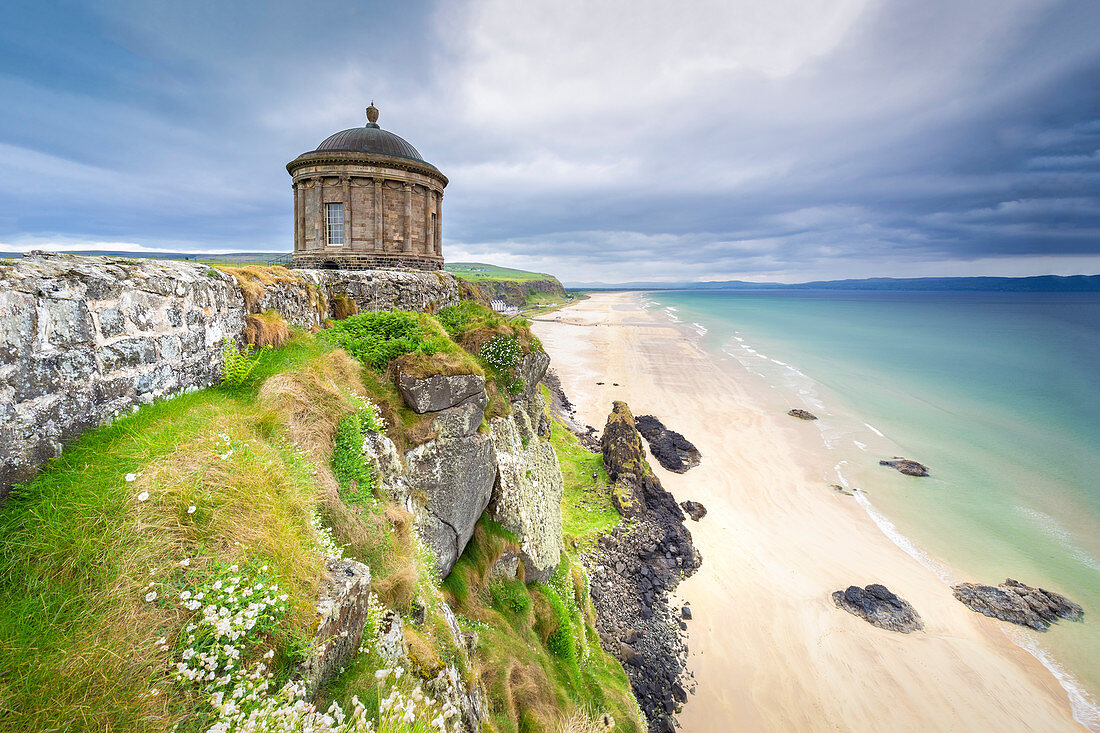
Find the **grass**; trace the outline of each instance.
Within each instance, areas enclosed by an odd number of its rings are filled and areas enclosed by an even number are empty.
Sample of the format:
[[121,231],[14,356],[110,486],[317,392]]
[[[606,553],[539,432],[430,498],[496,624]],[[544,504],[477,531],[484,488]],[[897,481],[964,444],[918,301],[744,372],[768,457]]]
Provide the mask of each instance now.
[[[564,533],[568,544],[574,542],[581,551],[589,550],[600,535],[611,531],[622,519],[610,499],[611,485],[602,461],[602,455],[588,450],[571,431],[550,414],[550,441],[556,453],[563,478],[564,490],[561,506]],[[548,405],[550,401],[549,390],[543,385],[539,386]]]
[[[170,677],[190,615],[179,606],[179,590],[208,583],[231,564],[260,569],[289,596],[289,610],[255,648],[272,647],[277,678],[286,680],[309,649],[322,570],[313,518],[319,516],[347,555],[371,566],[373,588],[382,603],[404,615],[410,651],[423,678],[452,663],[469,682],[479,676],[487,686],[491,716],[488,731],[552,731],[563,717],[606,710],[622,731],[639,730],[639,714],[621,665],[599,649],[585,573],[568,555],[549,584],[528,586],[520,580],[492,579],[489,572],[501,552],[519,550],[517,538],[483,517],[468,548],[442,587],[433,579],[433,560],[415,539],[412,514],[381,497],[361,452],[364,431],[378,427],[375,415],[364,409],[363,395],[378,404],[389,434],[402,449],[429,434],[426,418],[405,408],[392,380],[394,361],[449,355],[480,368],[432,317],[418,313],[375,318],[376,334],[420,339],[382,369],[367,367],[324,339],[292,329],[286,345],[263,354],[240,386],[212,388],[156,403],[82,436],[36,478],[14,491],[0,513],[0,731],[48,730],[189,731],[209,728],[212,710],[194,686],[179,685]],[[552,438],[566,476],[565,527],[584,543],[618,520],[606,511],[606,475],[594,487],[587,485],[594,460],[562,426],[554,425]],[[368,649],[320,694],[322,708],[335,699],[348,709],[354,694],[370,706],[376,699],[377,650]],[[472,661],[454,644],[439,607],[443,596],[452,602],[464,630],[477,632],[479,641]],[[485,312],[468,308],[466,317],[448,322],[458,335],[502,325]],[[369,362],[378,345],[359,351]]]
[[554,279],[552,275],[545,273],[534,272],[480,263],[459,263],[446,263],[445,270],[453,274],[458,278],[471,281],[486,280],[533,280]]
[[[253,388],[246,386],[233,390],[211,389],[160,402],[82,436],[37,478],[13,492],[0,514],[0,662],[0,730],[161,730],[192,717],[201,706],[189,689],[177,686],[168,678],[169,656],[154,643],[159,637],[176,638],[184,621],[180,609],[166,600],[180,560],[189,558],[191,574],[215,564],[262,560],[291,595],[293,611],[275,644],[288,650],[292,640],[308,633],[320,570],[308,519],[318,500],[313,469],[282,436],[278,418],[266,423]],[[268,359],[263,370],[310,359],[313,346],[301,342]],[[150,585],[161,592],[156,602],[144,602]]]
[[599,710],[612,714],[618,731],[645,730],[621,664],[600,649],[585,573],[572,557],[565,556],[550,582],[528,586],[520,580],[491,578],[491,568],[503,552],[518,550],[517,538],[485,517],[477,524],[473,538],[442,588],[464,627],[477,631],[478,644],[474,660],[490,699],[490,729],[499,733],[518,733],[522,731],[556,731],[557,720],[579,711]]

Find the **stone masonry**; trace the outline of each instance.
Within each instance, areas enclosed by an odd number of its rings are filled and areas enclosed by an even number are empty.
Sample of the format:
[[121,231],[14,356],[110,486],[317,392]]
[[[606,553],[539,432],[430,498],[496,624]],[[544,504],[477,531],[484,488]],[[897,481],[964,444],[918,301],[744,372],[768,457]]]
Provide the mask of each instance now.
[[[123,411],[179,392],[207,387],[220,381],[222,339],[240,341],[249,309],[234,277],[204,265],[173,261],[35,253],[20,260],[0,261],[0,500],[13,485],[30,478],[45,461],[60,454],[65,443],[92,427],[107,423]],[[360,310],[430,310],[458,303],[458,285],[452,275],[439,272],[306,270],[294,272],[289,280],[266,286],[251,311],[278,310],[290,323],[307,328],[321,325],[333,295],[344,295],[355,301]]]

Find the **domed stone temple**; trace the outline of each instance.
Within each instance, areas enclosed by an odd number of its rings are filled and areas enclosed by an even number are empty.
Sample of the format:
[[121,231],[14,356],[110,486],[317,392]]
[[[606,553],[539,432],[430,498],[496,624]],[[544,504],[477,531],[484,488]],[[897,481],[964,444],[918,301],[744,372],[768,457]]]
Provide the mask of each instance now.
[[404,139],[378,126],[379,110],[372,104],[366,110],[368,123],[363,127],[351,128],[331,135],[312,151],[302,154],[285,166],[293,179],[295,238],[292,267],[325,269],[404,269],[439,270],[443,268],[441,202],[448,179]]

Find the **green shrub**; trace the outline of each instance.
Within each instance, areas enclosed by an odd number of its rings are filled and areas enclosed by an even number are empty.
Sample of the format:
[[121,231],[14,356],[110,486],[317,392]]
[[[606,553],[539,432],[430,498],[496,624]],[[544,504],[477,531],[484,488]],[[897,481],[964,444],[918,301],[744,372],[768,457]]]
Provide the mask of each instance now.
[[439,337],[431,334],[424,327],[418,314],[404,311],[389,312],[371,312],[350,316],[323,333],[324,339],[339,346],[360,361],[381,371],[393,360],[407,353],[416,352],[430,355],[446,348]]
[[331,465],[339,486],[341,498],[348,504],[360,505],[374,502],[374,491],[377,482],[373,470],[366,464],[362,450],[364,432],[379,432],[376,410],[366,408],[346,416],[339,423],[335,434]]
[[530,596],[523,582],[515,579],[511,580],[496,579],[491,582],[489,586],[490,599],[493,607],[509,614],[520,615],[524,614],[529,610],[531,603]]
[[233,339],[226,337],[223,341],[222,355],[223,375],[223,384],[233,387],[241,386],[247,379],[258,364],[262,354],[271,349],[270,345],[264,345],[257,353],[251,344],[247,344],[243,349],[238,347]]

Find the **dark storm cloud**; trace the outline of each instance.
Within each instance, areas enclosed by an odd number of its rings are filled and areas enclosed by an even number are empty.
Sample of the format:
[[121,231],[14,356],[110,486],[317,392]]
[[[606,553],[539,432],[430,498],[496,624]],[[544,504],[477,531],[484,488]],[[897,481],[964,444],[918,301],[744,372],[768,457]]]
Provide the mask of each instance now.
[[0,122],[0,241],[17,247],[134,245],[189,250],[288,250],[290,193],[284,163],[336,130],[362,123],[361,107],[373,97],[382,109],[382,124],[407,138],[452,178],[446,197],[445,255],[550,270],[572,280],[771,278],[791,280],[886,274],[1015,274],[1100,271],[1100,4],[1074,2],[869,3],[864,0],[745,2],[516,3],[482,0],[460,4],[99,4],[73,8],[10,4],[0,11],[0,92],[10,105]]

